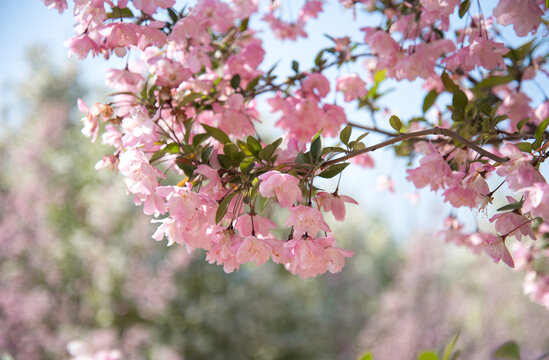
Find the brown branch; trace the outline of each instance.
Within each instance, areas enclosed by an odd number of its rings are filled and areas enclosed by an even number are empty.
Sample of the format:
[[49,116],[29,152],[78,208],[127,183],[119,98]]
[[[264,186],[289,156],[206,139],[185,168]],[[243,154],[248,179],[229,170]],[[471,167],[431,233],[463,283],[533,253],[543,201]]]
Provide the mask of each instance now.
[[326,168],[334,164],[348,160],[354,157],[365,153],[374,151],[379,149],[402,141],[430,135],[441,135],[446,136],[458,141],[472,150],[490,159],[500,163],[505,163],[510,159],[500,157],[486,150],[470,141],[458,134],[448,129],[437,127],[433,128],[404,134],[392,138],[372,146],[353,152],[341,157],[323,163],[320,167],[322,169]]

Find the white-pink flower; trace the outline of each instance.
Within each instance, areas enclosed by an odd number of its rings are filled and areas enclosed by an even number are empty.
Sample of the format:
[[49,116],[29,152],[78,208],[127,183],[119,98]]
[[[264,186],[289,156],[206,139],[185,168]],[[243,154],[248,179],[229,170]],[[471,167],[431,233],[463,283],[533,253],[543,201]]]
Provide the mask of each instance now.
[[304,236],[315,237],[319,231],[329,232],[330,230],[329,226],[325,222],[321,213],[318,209],[308,206],[301,205],[299,206],[289,208],[291,214],[287,220],[286,225],[293,228],[293,236],[298,239]]
[[270,171],[264,174],[263,174],[258,177],[261,181],[259,188],[259,191],[263,197],[271,197],[276,196],[280,206],[283,207],[287,207],[293,204],[297,201],[302,201],[302,192],[299,186],[299,179],[289,174],[283,174],[277,171]]
[[345,204],[346,202],[354,204],[358,204],[355,200],[348,196],[342,195],[336,195],[325,192],[317,193],[315,198],[317,202],[319,207],[324,209],[325,212],[331,211],[333,214],[336,220],[341,221],[345,218]]
[[355,73],[351,74],[346,74],[341,76],[337,78],[337,83],[336,90],[344,93],[344,100],[347,102],[352,101],[358,98],[363,97],[367,95],[366,83]]

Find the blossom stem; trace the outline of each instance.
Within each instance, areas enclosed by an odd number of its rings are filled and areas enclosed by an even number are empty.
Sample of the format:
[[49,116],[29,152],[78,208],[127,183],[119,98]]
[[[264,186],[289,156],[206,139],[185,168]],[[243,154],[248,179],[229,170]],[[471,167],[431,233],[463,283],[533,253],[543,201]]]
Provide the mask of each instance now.
[[456,133],[448,129],[437,127],[434,128],[407,133],[397,136],[372,146],[356,151],[350,153],[344,156],[323,163],[320,167],[322,169],[337,163],[343,162],[359,155],[377,150],[384,147],[403,141],[420,137],[431,135],[441,135],[446,136],[458,141],[472,150],[490,159],[500,163],[504,163],[508,161],[508,158],[503,158],[488,151],[468,140]]

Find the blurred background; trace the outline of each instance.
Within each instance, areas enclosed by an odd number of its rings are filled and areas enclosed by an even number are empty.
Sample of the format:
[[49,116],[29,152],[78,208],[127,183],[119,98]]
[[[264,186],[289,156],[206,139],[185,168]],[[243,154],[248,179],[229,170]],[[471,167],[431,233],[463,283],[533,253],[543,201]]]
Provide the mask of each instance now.
[[[376,177],[387,172],[387,167],[376,170],[355,169],[345,193],[357,198],[362,206],[349,207],[345,223],[329,222],[341,246],[355,252],[341,273],[304,280],[271,263],[258,267],[246,264],[238,273],[225,274],[221,268],[206,263],[202,252],[188,254],[183,247],[165,245],[150,239],[155,227],[126,194],[120,177],[107,171],[94,171],[94,163],[112,150],[82,137],[76,98],[102,100],[102,67],[93,61],[77,67],[74,61],[65,60],[62,42],[71,35],[71,18],[47,10],[39,0],[21,2],[4,2],[0,5],[1,41],[9,50],[1,69],[0,148],[0,351],[6,359],[71,359],[66,345],[86,347],[91,352],[118,349],[124,359],[355,359],[370,350],[377,359],[414,359],[420,350],[438,349],[454,334],[460,330],[458,345],[465,359],[490,359],[493,349],[507,340],[516,340],[521,346],[523,359],[534,359],[549,350],[549,312],[522,295],[522,276],[484,256],[479,257],[444,243],[433,235],[442,220],[440,203],[428,198],[414,208],[399,194],[374,192]],[[390,160],[397,186],[407,187],[396,179],[404,173],[403,161]]]

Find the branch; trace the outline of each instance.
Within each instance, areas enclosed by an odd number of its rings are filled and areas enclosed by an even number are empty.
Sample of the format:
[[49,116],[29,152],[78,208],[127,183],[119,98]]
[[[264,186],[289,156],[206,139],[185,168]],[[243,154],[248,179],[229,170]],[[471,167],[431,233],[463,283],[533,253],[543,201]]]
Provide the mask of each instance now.
[[387,146],[403,141],[429,135],[441,135],[446,136],[458,141],[474,151],[488,158],[500,163],[505,163],[510,159],[500,157],[486,150],[470,141],[458,134],[448,129],[437,127],[434,128],[403,134],[369,147],[353,152],[341,157],[323,163],[320,167],[321,169],[326,168],[334,164],[348,160],[354,157],[365,153],[374,151]]

